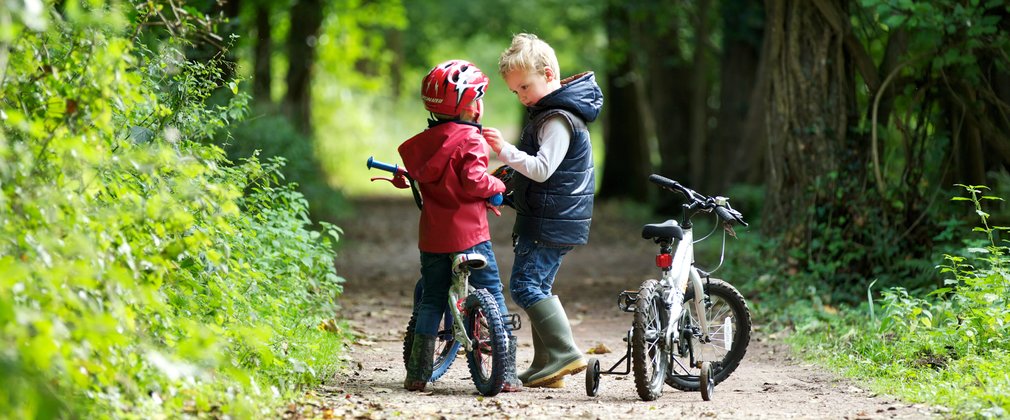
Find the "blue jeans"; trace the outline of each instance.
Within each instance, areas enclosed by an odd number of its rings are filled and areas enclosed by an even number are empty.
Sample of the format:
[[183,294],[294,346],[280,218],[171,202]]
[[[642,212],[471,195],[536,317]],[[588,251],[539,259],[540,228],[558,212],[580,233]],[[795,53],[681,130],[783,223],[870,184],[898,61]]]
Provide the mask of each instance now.
[[550,297],[552,286],[565,254],[572,250],[573,246],[552,245],[526,239],[519,237],[514,248],[515,256],[510,282],[510,292],[513,299],[521,308],[525,309],[542,300]]
[[428,253],[422,251],[420,255],[422,295],[417,308],[417,322],[415,328],[416,333],[435,335],[447,307],[448,295],[452,280],[451,266],[453,255],[460,253],[477,253],[483,255],[487,260],[488,265],[483,270],[471,270],[469,280],[469,284],[477,289],[487,289],[497,302],[500,314],[504,317],[508,314],[504,298],[498,267],[490,241],[485,241],[465,250],[455,253]]

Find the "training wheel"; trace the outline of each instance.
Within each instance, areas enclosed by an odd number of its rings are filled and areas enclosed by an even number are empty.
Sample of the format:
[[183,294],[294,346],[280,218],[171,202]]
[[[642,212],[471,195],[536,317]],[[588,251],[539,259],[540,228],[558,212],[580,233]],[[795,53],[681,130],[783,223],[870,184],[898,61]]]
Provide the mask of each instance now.
[[715,383],[712,377],[712,367],[711,362],[702,362],[701,366],[700,381],[699,387],[704,401],[710,401],[714,392]]
[[598,360],[594,358],[590,358],[586,370],[586,391],[588,396],[597,396],[598,392],[600,377],[600,365]]

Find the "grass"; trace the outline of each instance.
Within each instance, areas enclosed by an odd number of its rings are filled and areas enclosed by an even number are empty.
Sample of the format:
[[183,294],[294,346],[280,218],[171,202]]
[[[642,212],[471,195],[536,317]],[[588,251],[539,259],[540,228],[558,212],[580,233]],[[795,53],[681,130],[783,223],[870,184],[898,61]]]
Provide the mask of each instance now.
[[934,406],[954,417],[977,418],[1001,418],[1010,415],[1010,376],[1005,368],[1010,361],[1010,355],[1001,350],[955,358],[950,355],[928,351],[928,342],[924,340],[901,340],[887,333],[880,333],[878,327],[861,311],[846,309],[836,315],[823,314],[814,318],[800,318],[807,322],[798,326],[788,339],[789,344],[809,361],[828,367],[837,373],[855,380],[875,392],[894,396],[906,401]]

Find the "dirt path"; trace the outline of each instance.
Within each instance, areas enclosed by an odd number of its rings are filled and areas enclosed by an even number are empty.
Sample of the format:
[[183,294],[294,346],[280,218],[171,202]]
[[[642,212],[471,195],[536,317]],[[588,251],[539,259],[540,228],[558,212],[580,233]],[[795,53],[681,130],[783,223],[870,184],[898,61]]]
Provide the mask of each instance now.
[[[490,398],[479,397],[470,380],[462,354],[444,377],[429,386],[427,393],[403,391],[402,336],[410,310],[410,294],[418,275],[418,252],[416,248],[417,211],[409,200],[374,200],[357,202],[357,215],[338,224],[346,232],[337,264],[338,273],[347,279],[341,313],[365,336],[352,346],[348,355],[351,367],[318,389],[307,415],[361,418],[418,417],[447,418],[669,418],[678,416],[724,418],[920,418],[938,415],[934,410],[875,395],[820,369],[796,360],[787,348],[761,329],[761,319],[754,319],[755,336],[739,369],[716,389],[713,401],[703,402],[699,393],[685,393],[666,386],[662,397],[649,403],[638,399],[632,376],[603,375],[598,397],[586,396],[584,373],[568,377],[564,389],[531,389]],[[621,290],[637,287],[643,279],[655,276],[653,245],[637,237],[640,227],[614,217],[611,208],[597,208],[590,245],[577,249],[566,258],[554,290],[565,304],[578,343],[584,350],[602,344],[614,351],[596,356],[605,370],[621,359],[625,347],[621,339],[630,326],[631,316],[618,310],[615,297]],[[505,282],[513,264],[509,235],[514,214],[509,212],[491,222],[496,254]],[[528,326],[516,332],[520,342],[518,364],[522,370],[533,357]],[[521,313],[510,299],[510,311]]]

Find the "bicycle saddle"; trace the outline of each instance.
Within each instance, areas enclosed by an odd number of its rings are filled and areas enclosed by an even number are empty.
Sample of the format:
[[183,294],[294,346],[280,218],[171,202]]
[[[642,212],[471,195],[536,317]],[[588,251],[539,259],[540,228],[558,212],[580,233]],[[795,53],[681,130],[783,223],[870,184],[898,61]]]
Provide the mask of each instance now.
[[671,219],[659,224],[647,224],[643,226],[642,233],[643,239],[652,239],[671,238],[679,240],[683,240],[683,231],[676,220]]
[[479,270],[484,268],[488,265],[487,260],[483,255],[476,253],[462,253],[456,255],[453,260],[452,267],[454,272],[461,272],[463,267],[472,270]]

